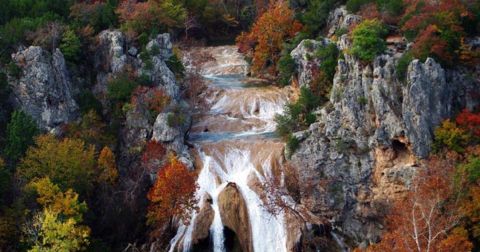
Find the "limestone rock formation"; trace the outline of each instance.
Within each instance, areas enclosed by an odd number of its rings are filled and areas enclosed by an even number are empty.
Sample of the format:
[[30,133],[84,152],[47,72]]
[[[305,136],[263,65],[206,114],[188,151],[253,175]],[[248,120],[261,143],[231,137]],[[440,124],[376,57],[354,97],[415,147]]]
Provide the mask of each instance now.
[[154,86],[161,86],[167,93],[171,97],[175,99],[179,99],[179,87],[176,82],[176,79],[174,74],[168,67],[165,62],[167,60],[173,55],[172,46],[170,41],[170,37],[168,33],[164,34],[161,34],[147,44],[146,48],[150,56],[151,63],[144,62],[143,63],[139,54],[138,58],[141,63],[141,68],[138,69],[138,76],[147,76]]
[[290,54],[293,59],[298,67],[298,79],[300,86],[308,86],[313,79],[314,71],[318,68],[321,63],[319,59],[314,56],[317,49],[321,47],[324,47],[330,43],[329,39],[325,39],[321,41],[306,39],[301,42]]
[[[432,59],[427,59],[425,63],[415,60],[408,67],[406,83],[397,80],[396,63],[402,52],[390,52],[379,56],[371,64],[365,64],[348,54],[344,54],[344,59],[339,60],[329,103],[317,112],[317,122],[311,125],[309,129],[301,134],[306,137],[292,157],[292,163],[296,164],[301,184],[315,184],[314,190],[301,199],[301,202],[317,215],[329,218],[336,227],[358,244],[378,241],[383,227],[381,205],[388,199],[394,198],[407,189],[419,164],[418,160],[425,157],[429,153],[435,127],[443,120],[452,116],[463,107],[473,107],[479,102],[469,96],[468,91],[479,87],[478,79],[467,77],[463,69],[445,70]],[[336,42],[340,50],[348,49],[351,43],[345,34]]]
[[72,85],[63,54],[58,49],[51,53],[37,46],[31,46],[12,55],[12,60],[22,69],[22,73],[19,79],[11,78],[10,82],[13,92],[13,99],[15,107],[22,110],[33,118],[41,129],[51,131],[58,129],[58,126],[73,120],[78,116],[78,107],[73,97]]
[[347,11],[345,6],[341,6],[330,13],[330,15],[327,21],[328,25],[326,26],[329,27],[328,34],[329,37],[333,35],[338,31],[343,29],[348,31],[348,29],[354,25],[359,23],[361,21],[362,17],[358,15],[352,14]]
[[243,252],[248,252],[253,251],[249,217],[248,216],[248,210],[245,203],[244,199],[241,193],[237,187],[234,183],[229,183],[219,195],[218,200],[219,207],[222,218],[222,223],[228,228],[233,231],[238,238]]

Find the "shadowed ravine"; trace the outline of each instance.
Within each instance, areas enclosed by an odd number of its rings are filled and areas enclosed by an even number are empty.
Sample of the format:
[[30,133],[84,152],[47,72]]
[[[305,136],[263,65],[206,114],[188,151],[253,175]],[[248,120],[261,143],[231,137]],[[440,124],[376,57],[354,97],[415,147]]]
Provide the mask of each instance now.
[[[207,83],[207,88],[204,92],[207,110],[194,115],[194,120],[189,139],[195,146],[199,188],[197,194],[200,204],[200,211],[194,214],[190,225],[180,227],[176,236],[171,242],[171,251],[188,251],[195,250],[195,245],[202,234],[198,234],[201,228],[199,222],[204,224],[205,220],[200,220],[207,208],[213,210],[214,218],[209,224],[208,245],[210,251],[230,251],[236,247],[244,251],[287,251],[287,233],[284,214],[271,215],[265,208],[261,199],[263,194],[261,185],[272,176],[281,176],[282,170],[284,143],[273,135],[275,128],[274,115],[282,112],[285,103],[289,100],[289,90],[267,85],[263,82],[245,77],[248,65],[234,47],[216,47],[205,49],[216,59],[200,65],[200,71]],[[236,236],[231,243],[231,235]],[[184,57],[195,57],[188,54]]]

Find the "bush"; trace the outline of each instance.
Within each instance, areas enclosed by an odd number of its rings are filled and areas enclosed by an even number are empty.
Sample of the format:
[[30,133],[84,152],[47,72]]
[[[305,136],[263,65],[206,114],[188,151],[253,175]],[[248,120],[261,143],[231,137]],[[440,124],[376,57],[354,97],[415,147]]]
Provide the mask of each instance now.
[[73,62],[77,61],[80,55],[81,49],[81,42],[79,38],[72,29],[67,29],[63,35],[62,41],[60,45],[60,49],[67,60]]
[[384,52],[386,48],[386,43],[384,38],[387,34],[387,30],[381,22],[375,19],[373,20],[366,20],[361,23],[353,30],[352,35],[352,44],[351,53],[358,58],[363,61],[371,61],[378,55]]
[[323,71],[328,79],[329,80],[333,82],[334,75],[335,75],[338,58],[339,51],[337,47],[334,43],[329,43],[326,47],[322,47],[320,48],[316,51],[315,56],[321,60],[320,70]]
[[290,82],[291,78],[295,71],[295,63],[293,59],[289,53],[288,54],[286,53],[280,57],[277,67],[278,71],[278,79],[280,84],[284,86],[285,86],[291,83]]
[[90,90],[86,89],[81,91],[77,98],[77,102],[78,102],[80,109],[81,114],[85,114],[92,110],[93,110],[99,114],[102,114],[102,104],[96,98]]
[[330,14],[330,11],[334,9],[337,1],[331,0],[311,0],[307,1],[307,5],[305,13],[300,17],[302,22],[305,26],[305,30],[310,36],[308,37],[314,37],[325,27],[328,18]]
[[369,3],[373,2],[373,0],[348,0],[346,4],[346,8],[349,12],[353,13],[357,13],[362,7],[363,6]]
[[289,134],[287,138],[286,149],[287,147],[288,156],[291,157],[291,156],[299,146],[300,145],[300,141],[294,136],[292,135],[294,134]]
[[129,101],[132,93],[138,85],[136,82],[128,78],[128,76],[122,75],[113,80],[108,83],[108,88],[107,92],[108,94],[108,98],[117,102],[125,102]]
[[39,131],[36,124],[30,116],[21,111],[14,111],[12,115],[11,119],[7,126],[6,137],[6,145],[4,151],[5,156],[12,162],[18,161],[24,154],[29,146],[33,145],[33,137],[39,133]]
[[398,61],[396,67],[397,78],[401,81],[405,81],[407,72],[408,71],[408,67],[413,58],[412,54],[409,52],[405,52],[402,56]]
[[183,64],[177,55],[178,54],[174,54],[165,62],[170,70],[174,73],[177,78],[183,78],[185,75],[185,69]]
[[381,12],[385,13],[392,16],[398,16],[402,14],[404,10],[405,5],[403,1],[404,0],[376,0],[378,10]]
[[293,103],[290,103],[285,106],[284,115],[276,115],[275,120],[277,124],[276,133],[287,140],[290,133],[297,131],[304,129],[314,122],[315,122],[316,118],[312,111],[318,107],[321,103],[321,99],[313,94],[311,90],[306,87],[302,87],[300,91],[300,95],[297,101]]
[[453,122],[449,120],[445,120],[441,125],[435,129],[434,134],[435,136],[433,144],[433,150],[436,152],[440,151],[445,148],[460,153],[464,152],[464,147],[467,145],[470,138],[469,134],[464,130],[460,128]]

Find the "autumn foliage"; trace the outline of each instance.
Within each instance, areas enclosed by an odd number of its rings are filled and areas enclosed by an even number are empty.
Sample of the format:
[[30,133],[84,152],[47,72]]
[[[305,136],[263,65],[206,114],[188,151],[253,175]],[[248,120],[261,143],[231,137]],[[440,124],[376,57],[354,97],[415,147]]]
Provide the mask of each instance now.
[[[396,251],[400,252],[407,251],[427,252],[432,251],[444,252],[453,251],[470,251],[473,247],[471,242],[468,239],[467,233],[457,226],[461,223],[462,215],[459,210],[458,195],[453,182],[453,178],[455,163],[453,159],[445,159],[433,157],[428,163],[426,168],[417,174],[413,183],[412,188],[407,194],[403,200],[399,200],[394,206],[391,212],[387,218],[388,226],[391,231],[385,234],[381,242],[371,247],[369,251]],[[453,248],[462,248],[462,250],[450,250]]]
[[472,18],[472,15],[463,1],[457,0],[423,1],[415,0],[410,0],[406,1],[407,8],[404,18],[405,22],[402,29],[408,37],[413,38],[415,42],[412,51],[415,57],[422,59],[431,56],[445,63],[450,64],[454,62],[458,54],[457,52],[460,47],[462,38],[466,34],[462,25],[464,20]]
[[153,186],[148,193],[147,197],[150,202],[148,209],[147,217],[150,223],[160,225],[166,224],[171,225],[174,218],[178,218],[185,223],[188,223],[190,219],[192,211],[196,210],[197,201],[195,195],[197,187],[195,174],[189,171],[185,165],[176,157],[172,155],[168,163],[158,171],[157,178]]
[[144,151],[141,158],[141,162],[142,166],[148,170],[149,172],[153,172],[157,168],[160,166],[160,162],[164,157],[166,153],[166,149],[162,143],[152,140],[147,143]]
[[237,39],[237,45],[240,51],[252,57],[252,71],[258,73],[264,70],[268,70],[270,74],[275,73],[275,66],[279,59],[285,40],[294,37],[296,33],[300,31],[302,27],[301,23],[300,23],[294,19],[294,12],[288,7],[288,3],[285,1],[279,1],[275,2],[271,2],[269,7],[257,20],[251,29],[249,33],[242,33]]

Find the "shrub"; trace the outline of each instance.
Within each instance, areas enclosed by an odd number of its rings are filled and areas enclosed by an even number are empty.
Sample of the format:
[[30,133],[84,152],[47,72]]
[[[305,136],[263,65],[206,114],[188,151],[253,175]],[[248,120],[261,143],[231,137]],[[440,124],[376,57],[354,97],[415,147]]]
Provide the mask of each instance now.
[[102,112],[102,105],[99,100],[95,97],[91,91],[87,89],[85,89],[81,91],[76,99],[78,103],[80,108],[80,113],[85,114],[92,110],[96,111],[99,114],[103,113]]
[[34,140],[33,139],[39,132],[36,124],[30,116],[19,110],[13,112],[11,119],[7,126],[6,135],[6,143],[4,151],[5,156],[9,159],[9,161],[15,162],[19,160],[24,154],[29,146],[33,144]]
[[360,11],[361,7],[369,3],[373,2],[373,0],[348,0],[346,3],[346,8],[349,12],[354,13]]
[[70,12],[70,16],[77,23],[81,26],[89,26],[93,27],[96,32],[115,26],[117,23],[117,17],[115,13],[115,6],[114,1],[92,1],[90,2],[80,2],[76,3],[71,7]]
[[174,73],[177,78],[183,78],[185,75],[185,69],[183,64],[175,52],[166,62],[165,62],[170,70]]
[[278,63],[277,67],[278,71],[278,75],[279,83],[284,86],[290,84],[290,82],[291,78],[295,71],[295,63],[293,59],[289,53],[288,54],[282,55],[279,60]]
[[286,146],[289,157],[294,153],[296,149],[298,149],[300,142],[293,134],[289,134],[287,138],[287,141]]
[[352,35],[352,44],[351,53],[355,56],[364,61],[371,61],[378,55],[384,52],[386,48],[386,43],[384,38],[387,34],[387,31],[383,24],[379,21],[374,19],[375,20],[366,20],[361,23],[353,30]]
[[456,122],[458,126],[464,129],[469,131],[473,136],[480,137],[480,113],[473,113],[466,109],[464,109],[456,118]]
[[436,128],[434,134],[435,136],[433,144],[433,150],[437,152],[445,148],[461,153],[464,151],[464,147],[468,144],[468,141],[470,137],[468,133],[464,130],[460,128],[453,122],[449,120],[445,120],[440,126]]
[[339,51],[337,47],[334,43],[329,43],[326,47],[321,47],[316,51],[315,56],[321,60],[320,69],[322,71],[325,73],[326,77],[329,80],[333,82],[334,75],[335,75],[338,58]]
[[305,30],[312,38],[321,31],[320,30],[324,28],[327,22],[327,20],[330,14],[330,11],[334,9],[337,1],[331,0],[311,0],[307,1],[307,5],[306,10],[300,18],[302,22],[305,26]]
[[413,58],[412,54],[409,52],[405,52],[402,56],[397,62],[396,67],[397,78],[401,81],[405,81],[407,72],[408,71],[408,67]]
[[138,85],[135,81],[131,80],[128,76],[122,75],[113,80],[108,83],[108,87],[107,92],[109,99],[119,102],[127,102],[130,98],[132,93]]
[[307,127],[314,122],[315,122],[316,118],[312,111],[318,107],[321,103],[321,99],[314,94],[311,90],[306,87],[302,87],[300,91],[300,96],[296,102],[287,104],[283,115],[276,115],[275,120],[277,124],[276,133],[283,138],[288,139],[289,134],[296,131],[303,129]]
[[62,41],[60,45],[60,49],[67,60],[73,62],[77,61],[80,55],[81,49],[81,43],[79,38],[72,29],[68,29],[63,35]]

